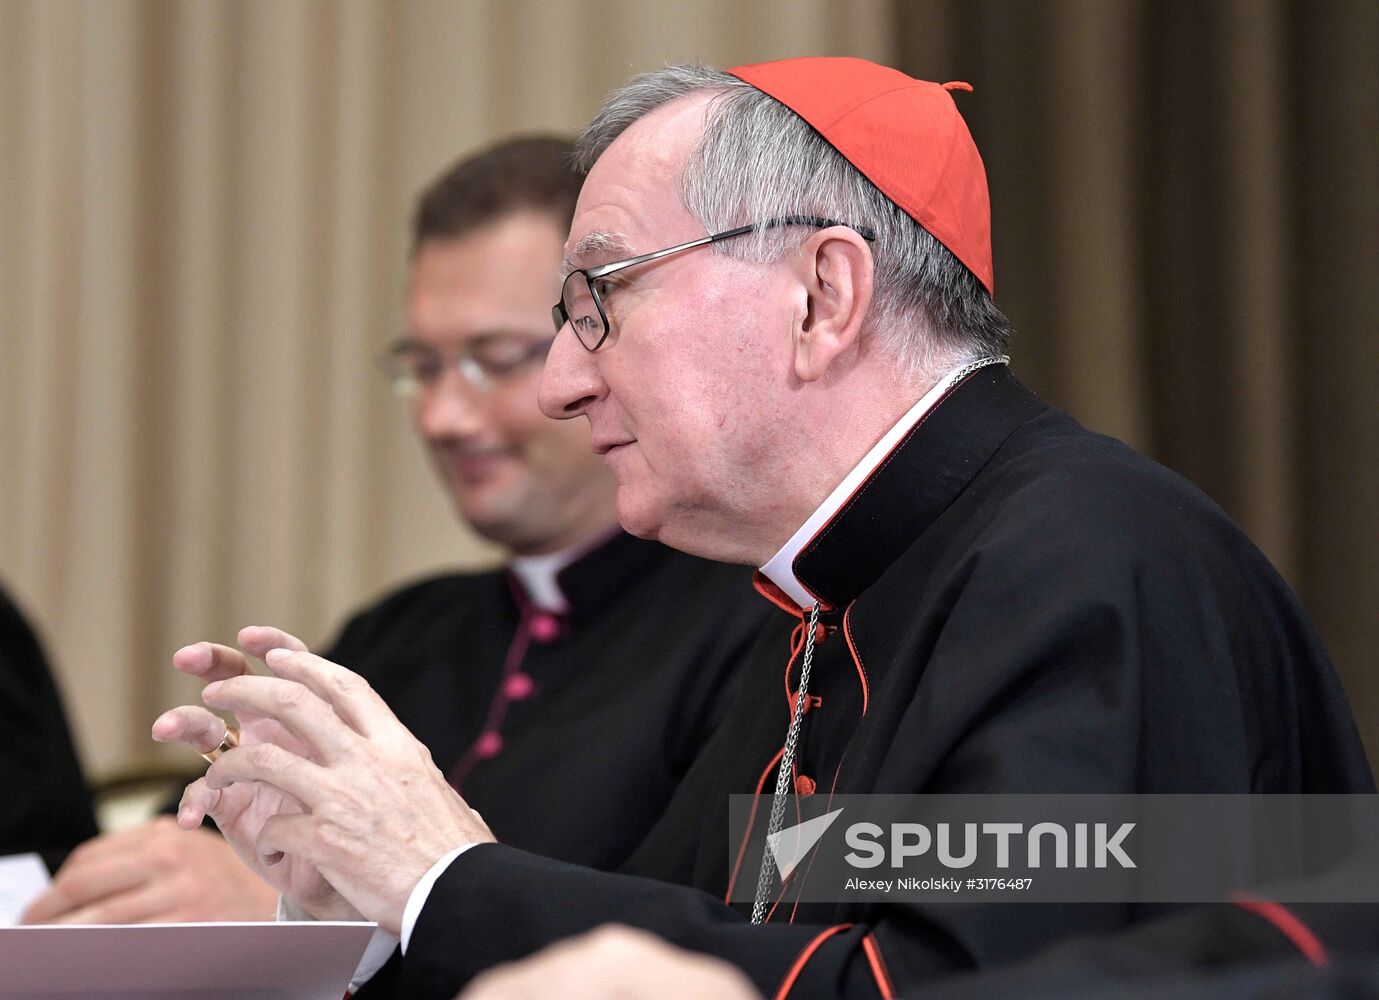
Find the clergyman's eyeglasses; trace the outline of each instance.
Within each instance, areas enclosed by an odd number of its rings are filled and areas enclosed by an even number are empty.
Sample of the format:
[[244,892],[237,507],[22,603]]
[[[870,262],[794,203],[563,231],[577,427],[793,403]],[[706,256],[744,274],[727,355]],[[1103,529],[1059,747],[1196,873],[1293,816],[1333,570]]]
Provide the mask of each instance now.
[[842,226],[852,229],[868,241],[876,240],[875,231],[866,226],[846,224],[818,217],[793,215],[738,227],[642,255],[589,268],[572,271],[565,279],[560,300],[552,309],[552,316],[557,334],[568,322],[581,343],[589,351],[597,351],[607,338],[611,330],[604,298],[611,289],[611,283],[601,280],[617,271],[763,229],[791,225],[808,226],[821,229]]
[[410,398],[434,390],[446,371],[456,367],[477,392],[488,393],[499,383],[519,376],[544,359],[553,341],[553,336],[533,340],[530,336],[502,333],[493,333],[472,338],[449,350],[443,350],[409,337],[400,338],[390,345],[378,359],[379,365],[399,395]]

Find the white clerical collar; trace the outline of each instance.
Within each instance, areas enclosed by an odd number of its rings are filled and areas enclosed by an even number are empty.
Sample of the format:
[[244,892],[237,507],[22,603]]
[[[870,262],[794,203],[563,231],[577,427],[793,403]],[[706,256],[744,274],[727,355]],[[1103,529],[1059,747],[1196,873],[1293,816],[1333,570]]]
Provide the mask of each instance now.
[[517,577],[528,597],[535,605],[543,610],[558,613],[564,613],[569,610],[568,602],[559,585],[557,574],[587,550],[588,545],[577,545],[554,553],[529,556],[513,556],[508,565],[511,570]]
[[759,571],[801,608],[810,608],[817,600],[796,577],[792,566],[796,557],[824,525],[834,517],[864,480],[881,464],[908,431],[923,417],[958,378],[972,370],[971,364],[964,364],[948,372],[886,432],[775,555]]

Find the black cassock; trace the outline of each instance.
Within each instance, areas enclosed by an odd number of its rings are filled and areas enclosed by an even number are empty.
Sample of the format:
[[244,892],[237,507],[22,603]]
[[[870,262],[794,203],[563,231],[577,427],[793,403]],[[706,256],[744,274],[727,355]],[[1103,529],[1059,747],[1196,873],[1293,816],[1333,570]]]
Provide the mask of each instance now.
[[0,855],[33,851],[41,852],[52,867],[69,851],[97,833],[90,798],[79,768],[63,709],[43,652],[31,628],[5,594],[0,591]]
[[[1379,997],[1379,903],[1299,903],[1284,908],[1271,900],[1292,896],[1286,887],[1276,886],[1244,903],[1201,906],[1113,933],[1069,938],[1023,962],[995,970],[945,978],[924,988],[923,1000],[985,1000],[992,997],[1018,997],[1022,1000],[1099,1000],[1109,997],[1144,1000],[1351,1000]],[[1379,898],[1379,844],[1371,844],[1347,862],[1310,881],[1312,898]]]
[[[1292,593],[1263,556],[1206,496],[1176,475],[1039,401],[1002,367],[982,369],[957,384],[909,433],[795,561],[796,576],[824,603],[827,634],[817,647],[797,771],[817,792],[1046,793],[1369,792],[1373,782],[1341,687],[1317,636]],[[729,871],[728,795],[772,788],[797,678],[801,613],[761,580],[757,587],[783,607],[754,648],[737,705],[675,795],[661,823],[618,875],[550,861],[502,844],[477,846],[456,860],[436,883],[413,933],[404,967],[407,997],[448,997],[477,971],[606,922],[629,923],[742,966],[767,996],[872,996],[891,989],[908,993],[937,974],[1016,961],[1065,936],[1126,926],[1142,916],[1128,905],[783,904],[764,928],[722,902],[733,878],[755,879],[757,873]]]
[[708,562],[620,532],[563,569],[556,578],[569,604],[568,615],[553,616],[530,603],[516,578],[506,571],[442,576],[402,589],[352,619],[326,656],[367,678],[502,842],[554,858],[609,869],[619,866],[658,820],[673,792],[734,700],[743,661],[768,612],[742,596],[751,576],[744,568]]

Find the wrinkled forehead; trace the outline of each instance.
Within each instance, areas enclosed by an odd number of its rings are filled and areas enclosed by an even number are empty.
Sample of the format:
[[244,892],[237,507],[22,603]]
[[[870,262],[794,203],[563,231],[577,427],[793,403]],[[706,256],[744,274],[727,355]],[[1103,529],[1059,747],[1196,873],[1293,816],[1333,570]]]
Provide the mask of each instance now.
[[677,99],[641,118],[621,134],[595,162],[581,190],[565,251],[567,269],[586,267],[645,252],[702,235],[702,228],[682,204],[680,181],[683,167],[702,134],[705,110],[713,95],[705,93]]

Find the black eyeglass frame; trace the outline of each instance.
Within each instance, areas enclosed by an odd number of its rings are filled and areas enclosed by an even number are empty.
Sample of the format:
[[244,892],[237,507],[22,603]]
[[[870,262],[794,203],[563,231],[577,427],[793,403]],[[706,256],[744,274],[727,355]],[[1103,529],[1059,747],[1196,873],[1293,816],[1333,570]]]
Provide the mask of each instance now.
[[801,225],[824,229],[840,226],[852,229],[869,242],[876,241],[876,232],[869,227],[840,222],[819,217],[791,215],[738,227],[649,253],[593,267],[571,271],[562,282],[561,298],[552,308],[552,318],[558,334],[571,321],[564,304],[566,283],[577,274],[583,277],[602,324],[602,333],[591,347],[575,329],[575,334],[581,345],[591,352],[598,351],[612,330],[603,301],[593,284],[594,279],[637,265],[763,229],[789,225]]

